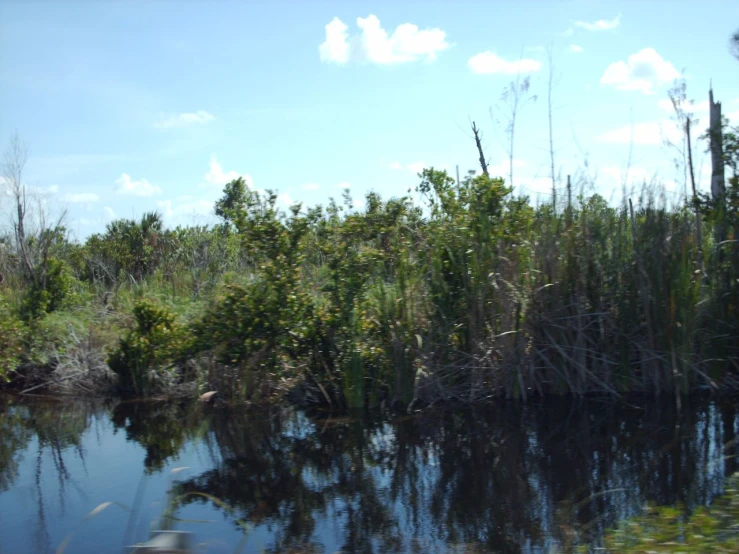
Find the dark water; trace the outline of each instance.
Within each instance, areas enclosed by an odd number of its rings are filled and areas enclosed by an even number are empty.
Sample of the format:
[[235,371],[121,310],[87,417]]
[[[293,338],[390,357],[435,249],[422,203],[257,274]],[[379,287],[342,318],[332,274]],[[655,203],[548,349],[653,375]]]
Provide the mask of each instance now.
[[[194,532],[201,551],[215,553],[300,552],[390,553],[395,552],[562,552],[578,541],[597,540],[606,525],[635,513],[645,502],[702,504],[721,493],[726,477],[736,470],[737,405],[695,401],[678,414],[672,405],[653,403],[641,409],[597,403],[561,403],[533,406],[506,405],[467,413],[440,411],[404,418],[326,418],[285,409],[268,412],[225,411],[180,404],[65,402],[0,398],[0,553],[52,553],[71,532],[67,553],[122,552],[122,546],[144,539],[169,498],[178,506],[176,528]],[[116,502],[87,521],[82,518],[103,502]]]

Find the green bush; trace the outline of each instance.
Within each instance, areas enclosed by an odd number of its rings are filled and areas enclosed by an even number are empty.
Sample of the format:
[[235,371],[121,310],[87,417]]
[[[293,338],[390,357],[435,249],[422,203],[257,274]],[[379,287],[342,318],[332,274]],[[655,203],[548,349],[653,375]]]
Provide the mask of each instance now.
[[54,258],[50,258],[35,268],[33,274],[29,288],[25,291],[21,308],[21,316],[28,322],[39,318],[46,314],[51,313],[61,308],[65,303],[73,289],[74,279],[64,261]]
[[147,396],[160,389],[175,377],[173,365],[187,349],[182,326],[177,323],[174,315],[168,309],[148,300],[140,300],[133,309],[135,325],[124,338],[120,339],[118,346],[109,356],[108,363],[111,369],[118,375],[120,388],[123,392],[140,396]]
[[20,361],[23,350],[23,346],[24,330],[22,322],[14,315],[4,298],[0,297],[0,380],[8,382],[10,379],[10,375],[15,369]]

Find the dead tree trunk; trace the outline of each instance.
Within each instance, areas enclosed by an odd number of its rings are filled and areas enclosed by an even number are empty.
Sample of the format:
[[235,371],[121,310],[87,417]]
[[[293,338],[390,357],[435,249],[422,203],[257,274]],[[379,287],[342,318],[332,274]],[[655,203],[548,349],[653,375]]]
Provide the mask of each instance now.
[[723,154],[722,119],[721,102],[714,102],[712,89],[709,89],[710,121],[710,127],[709,131],[712,168],[711,183],[711,192],[715,207],[718,212],[718,218],[715,230],[715,240],[718,245],[725,239],[723,222],[725,189],[725,174]]
[[694,209],[695,210],[696,232],[696,238],[698,245],[698,253],[701,275],[705,278],[705,268],[703,252],[702,231],[702,219],[699,206],[696,188],[694,168],[692,155],[691,132],[691,120],[689,116],[685,119],[685,131],[687,146],[688,163],[690,180],[692,188]]
[[23,173],[28,159],[28,146],[22,142],[17,131],[13,136],[4,157],[3,177],[15,204],[17,220],[13,222],[13,226],[19,255],[23,265],[24,272],[29,276],[33,273],[33,266],[28,249],[25,224],[27,215],[27,199]]
[[481,144],[480,131],[476,126],[475,122],[472,122],[472,129],[477,148],[479,155],[479,160],[481,165],[482,171],[485,176],[489,178],[489,175],[486,161],[484,156],[483,149]]

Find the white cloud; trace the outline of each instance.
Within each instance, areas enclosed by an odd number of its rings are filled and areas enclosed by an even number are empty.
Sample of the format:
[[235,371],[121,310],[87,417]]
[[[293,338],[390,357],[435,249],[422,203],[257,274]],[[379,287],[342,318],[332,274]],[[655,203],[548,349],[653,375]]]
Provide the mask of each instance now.
[[327,63],[345,64],[353,60],[383,65],[404,63],[422,60],[429,62],[435,61],[438,53],[451,47],[443,30],[435,28],[421,30],[417,25],[407,23],[399,25],[391,35],[382,27],[379,19],[371,13],[367,18],[358,17],[356,23],[360,31],[357,35],[349,36],[348,26],[336,17],[325,27],[325,41],[319,45],[319,56],[321,61]]
[[120,178],[116,180],[116,191],[118,194],[125,195],[146,197],[161,193],[161,188],[152,184],[145,179],[134,181],[127,173],[122,173]]
[[614,19],[608,20],[601,19],[593,22],[577,21],[573,24],[576,26],[592,32],[595,31],[612,30],[620,25],[621,14],[618,14]]
[[639,91],[645,94],[653,94],[655,87],[673,81],[681,76],[672,64],[661,57],[651,46],[629,56],[628,60],[615,62],[608,67],[601,78],[600,84],[612,86],[618,90],[633,91]]
[[204,199],[200,199],[184,196],[173,201],[169,200],[158,201],[157,205],[162,211],[163,216],[167,219],[169,223],[174,225],[186,222],[198,218],[206,218],[214,215],[214,203]]
[[561,33],[559,33],[560,36],[567,37],[571,37],[574,33],[574,29],[571,27]]
[[[685,107],[690,112],[697,114],[708,114],[709,110],[709,104],[708,100],[707,100],[696,103],[692,103]],[[672,102],[669,98],[664,98],[657,101],[657,106],[662,110],[670,114],[674,114],[674,108]]]
[[407,165],[407,169],[414,173],[420,173],[427,167],[425,163],[423,162],[415,162]]
[[99,196],[94,193],[74,193],[72,194],[68,194],[63,197],[64,201],[71,203],[90,203],[99,201]]
[[628,169],[624,166],[609,165],[611,166],[601,166],[597,168],[598,181],[604,185],[608,185],[609,188],[615,189],[624,184],[640,185],[646,182],[648,183],[657,178],[656,172],[650,172],[645,168],[637,166],[633,166]]
[[319,45],[319,54],[321,62],[330,62],[340,64],[344,64],[348,62],[350,58],[350,52],[348,26],[341,21],[338,17],[334,17],[332,21],[325,26],[325,41]]
[[346,189],[348,189],[352,187],[352,185],[348,182],[343,182],[336,185],[337,188]]
[[675,142],[679,141],[682,135],[673,122],[667,120],[665,121],[655,121],[640,123],[630,126],[624,126],[602,134],[596,137],[596,141],[602,143],[627,145],[632,143],[633,138],[633,145],[663,145],[665,138]]
[[[510,171],[510,160],[502,160],[499,162],[488,166],[488,172],[491,177],[501,177],[508,178]],[[516,170],[526,167],[528,165],[522,160],[514,158],[513,162],[514,174],[514,181],[517,181]]]
[[215,156],[211,156],[209,163],[209,171],[205,176],[205,180],[208,185],[216,187],[220,187],[240,177],[244,179],[249,188],[253,188],[253,181],[250,175],[241,174],[233,170],[225,172]]
[[529,73],[539,71],[543,65],[539,61],[526,58],[513,61],[509,61],[502,58],[490,51],[486,51],[472,56],[468,61],[469,68],[476,74],[508,74]]
[[103,211],[106,219],[109,221],[116,219],[116,215],[113,209],[107,206],[103,208]]
[[309,190],[313,191],[314,190],[318,190],[320,187],[320,185],[316,183],[305,183],[300,186],[304,190]]
[[571,44],[569,47],[570,52],[576,53],[580,53],[583,52],[583,47],[579,45],[575,44]]
[[425,162],[421,161],[414,162],[404,165],[397,161],[390,164],[389,168],[393,170],[407,170],[415,174],[422,172],[428,166]]
[[285,207],[291,207],[295,202],[289,194],[290,193],[282,193],[277,195],[277,202],[281,204]]
[[57,193],[59,189],[59,186],[57,185],[51,185],[46,188],[47,192],[53,194]]
[[178,127],[182,127],[195,124],[202,125],[212,122],[216,117],[207,111],[199,110],[200,111],[177,114],[172,114],[164,116],[152,124],[155,128],[166,129]]

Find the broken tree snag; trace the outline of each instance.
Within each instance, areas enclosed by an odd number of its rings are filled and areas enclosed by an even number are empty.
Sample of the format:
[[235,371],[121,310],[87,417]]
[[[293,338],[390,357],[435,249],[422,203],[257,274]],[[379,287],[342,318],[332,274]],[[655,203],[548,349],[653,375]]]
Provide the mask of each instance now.
[[472,129],[477,148],[479,155],[479,160],[481,165],[482,171],[485,176],[489,178],[489,175],[486,161],[483,153],[483,149],[481,143],[480,134],[480,130],[476,126],[475,122],[472,122]]
[[722,124],[722,111],[720,102],[714,102],[712,89],[709,89],[710,117],[710,143],[712,167],[711,188],[712,197],[714,201],[721,201],[725,194],[725,176],[723,155]]
[[705,269],[703,253],[702,224],[702,219],[698,202],[698,198],[696,189],[695,176],[692,153],[691,132],[691,118],[688,116],[685,121],[685,133],[687,145],[688,161],[689,173],[693,196],[693,202],[695,214],[696,232],[696,237],[698,249],[698,258],[701,274],[705,276]]
[[710,123],[709,133],[712,169],[711,180],[711,192],[714,203],[719,215],[717,224],[715,228],[715,238],[717,245],[725,240],[723,220],[724,208],[725,186],[725,175],[723,153],[721,102],[714,102],[712,87],[709,91]]

